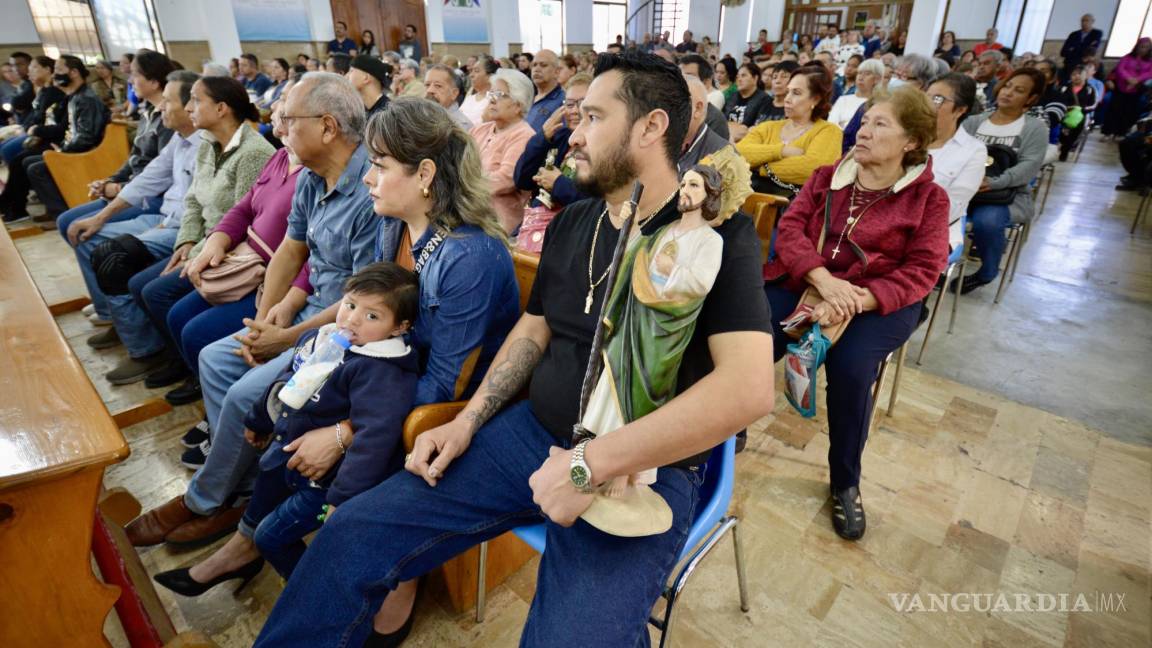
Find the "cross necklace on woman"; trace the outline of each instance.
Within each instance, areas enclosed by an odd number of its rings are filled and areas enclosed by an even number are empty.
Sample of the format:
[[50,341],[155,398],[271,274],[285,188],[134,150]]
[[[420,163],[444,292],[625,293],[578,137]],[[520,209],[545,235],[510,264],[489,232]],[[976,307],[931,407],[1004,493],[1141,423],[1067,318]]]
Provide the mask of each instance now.
[[[878,190],[873,190],[862,186],[858,182],[854,182],[851,190],[848,216],[845,228],[842,230],[832,251],[832,259],[836,258],[840,251],[840,246],[844,239],[851,234],[862,218],[865,211],[890,193],[891,187]],[[870,199],[870,194],[879,196]]]

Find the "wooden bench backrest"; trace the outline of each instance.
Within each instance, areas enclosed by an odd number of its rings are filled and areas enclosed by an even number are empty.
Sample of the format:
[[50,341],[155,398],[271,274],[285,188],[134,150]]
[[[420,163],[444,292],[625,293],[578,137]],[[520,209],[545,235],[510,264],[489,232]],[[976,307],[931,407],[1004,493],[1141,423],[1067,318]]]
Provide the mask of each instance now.
[[786,198],[769,194],[753,193],[743,204],[742,210],[752,218],[761,242],[763,262],[767,261],[772,235],[779,213],[790,202]]
[[62,153],[54,151],[45,152],[43,158],[68,207],[73,208],[89,202],[87,185],[93,181],[106,178],[116,172],[128,158],[129,150],[126,125],[115,122],[107,124],[103,139],[97,147],[84,153]]

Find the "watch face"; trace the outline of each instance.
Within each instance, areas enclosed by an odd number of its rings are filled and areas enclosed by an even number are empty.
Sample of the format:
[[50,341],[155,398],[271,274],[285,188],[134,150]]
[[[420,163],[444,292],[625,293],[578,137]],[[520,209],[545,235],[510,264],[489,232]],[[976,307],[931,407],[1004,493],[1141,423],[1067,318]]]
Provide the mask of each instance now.
[[570,470],[570,477],[573,484],[579,488],[583,488],[587,486],[589,477],[588,472],[583,466],[572,466]]

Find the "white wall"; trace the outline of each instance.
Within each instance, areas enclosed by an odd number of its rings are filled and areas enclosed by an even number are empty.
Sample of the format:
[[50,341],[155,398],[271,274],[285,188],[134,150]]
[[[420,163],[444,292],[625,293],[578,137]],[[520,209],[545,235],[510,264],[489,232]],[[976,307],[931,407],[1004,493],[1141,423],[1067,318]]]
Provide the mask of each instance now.
[[1095,18],[1095,28],[1102,31],[1105,39],[1109,38],[1109,32],[1119,4],[1119,0],[1094,0],[1090,2],[1073,0],[1055,0],[1046,36],[1050,40],[1064,40],[1072,31],[1080,29],[1080,17],[1086,13],[1092,13]]
[[0,10],[0,14],[3,18],[0,22],[0,43],[9,44],[20,44],[37,43],[41,41],[27,3],[21,0],[6,0]]
[[730,54],[739,61],[742,54],[747,50],[751,25],[752,4],[750,0],[739,6],[724,6],[722,12],[722,31],[719,42],[721,55]]
[[[492,54],[497,57],[506,57],[510,54],[509,43],[522,43],[522,37],[520,31],[519,6],[518,0],[491,0],[487,3],[489,12],[488,17],[489,36],[492,46]],[[428,7],[438,2],[429,2]],[[430,13],[428,19],[431,23]],[[442,37],[442,24],[440,30]]]
[[585,45],[593,43],[593,0],[564,0],[563,7],[564,29],[564,38],[565,44],[580,44]]
[[954,32],[958,40],[984,40],[987,28],[994,26],[998,2],[986,0],[975,2],[969,2],[965,0],[953,0],[949,9],[945,29]]
[[948,0],[915,0],[910,18],[908,31],[909,35],[906,45],[905,53],[913,53],[931,57],[936,48],[938,39],[937,35],[941,33],[946,10],[948,5]]
[[715,42],[719,36],[721,5],[717,0],[692,0],[689,9],[688,29],[693,32],[694,40],[698,42],[706,35]]
[[157,17],[164,39],[171,41],[207,41],[213,61],[224,62],[242,53],[234,15],[230,0],[201,0],[197,2],[189,2],[185,0],[154,0]]
[[334,21],[329,0],[308,0],[309,23],[312,40],[321,42],[335,39],[334,28]]
[[767,29],[769,42],[777,42],[781,35],[785,4],[785,0],[748,0],[752,5],[751,21],[748,38],[749,42],[755,40],[760,29]]

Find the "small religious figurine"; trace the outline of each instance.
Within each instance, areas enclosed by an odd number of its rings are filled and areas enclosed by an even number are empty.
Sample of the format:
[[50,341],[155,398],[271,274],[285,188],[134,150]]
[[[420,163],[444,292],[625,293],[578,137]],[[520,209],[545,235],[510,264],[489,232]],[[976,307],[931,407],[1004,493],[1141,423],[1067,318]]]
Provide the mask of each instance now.
[[[548,208],[552,210],[553,206],[551,195],[549,191],[541,187],[536,199]],[[550,170],[554,169],[558,150],[554,148],[547,152],[544,168]]]
[[[724,240],[713,228],[731,214],[720,215],[723,185],[721,173],[711,166],[698,165],[684,172],[681,180],[678,207],[681,217],[650,235],[634,237],[624,255],[605,315],[606,342],[603,348],[603,368],[594,387],[581,425],[596,436],[608,434],[662,406],[675,396],[677,377],[684,352],[691,339],[701,307],[719,272]],[[649,486],[656,481],[657,468],[621,477],[601,485],[590,508],[582,515],[585,521],[610,534],[631,537],[662,533],[671,527],[672,513],[666,502]]]

